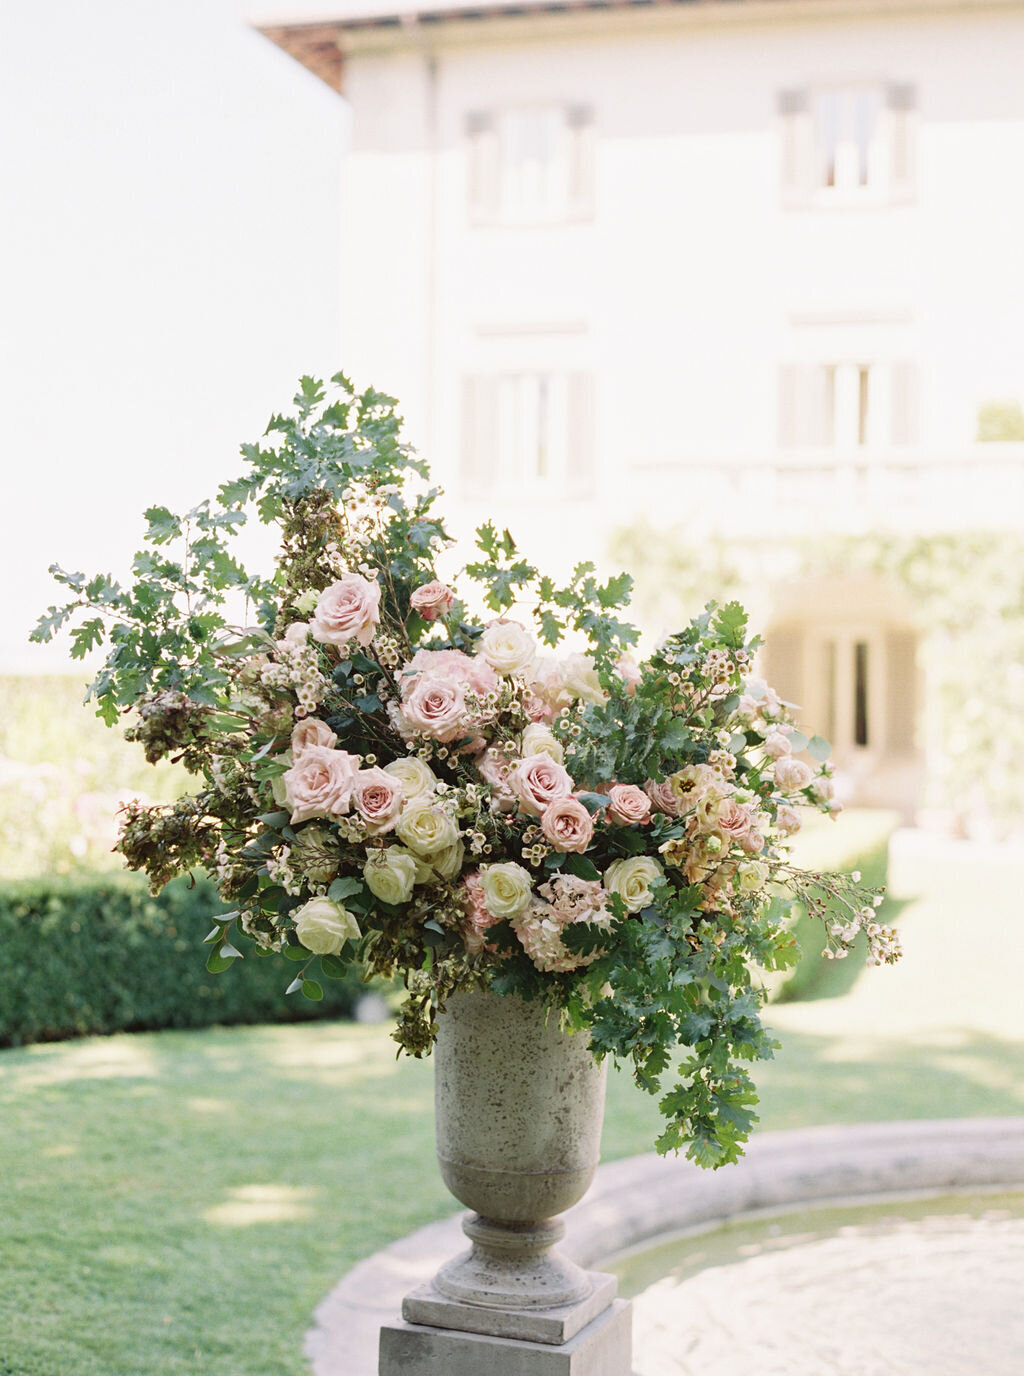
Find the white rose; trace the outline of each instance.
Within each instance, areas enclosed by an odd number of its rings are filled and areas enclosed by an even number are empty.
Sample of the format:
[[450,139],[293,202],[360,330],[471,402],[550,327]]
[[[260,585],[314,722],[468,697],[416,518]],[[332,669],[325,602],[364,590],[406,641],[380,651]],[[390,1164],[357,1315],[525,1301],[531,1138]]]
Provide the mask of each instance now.
[[534,638],[520,623],[513,621],[495,621],[488,626],[477,643],[476,652],[499,673],[504,675],[525,674],[536,658],[536,644]]
[[428,799],[433,797],[438,781],[436,776],[426,763],[415,756],[407,756],[395,760],[384,766],[385,772],[395,777],[402,786],[406,805],[415,800]]
[[488,912],[498,920],[511,918],[523,911],[530,902],[532,882],[530,874],[525,868],[514,862],[504,862],[480,867],[479,876]]
[[449,881],[454,879],[461,871],[465,856],[465,848],[464,843],[460,837],[455,843],[436,853],[430,855],[427,867],[430,872],[429,879],[438,876]]
[[523,731],[521,756],[524,757],[541,754],[546,754],[557,763],[564,764],[564,752],[562,744],[545,724],[536,722],[528,725]]
[[612,863],[606,871],[603,879],[605,890],[620,894],[628,911],[634,914],[654,902],[649,885],[664,874],[663,866],[652,857],[641,855],[621,859]]
[[569,655],[563,663],[562,672],[564,688],[574,698],[593,704],[599,704],[605,701],[606,695],[591,657],[585,654],[575,653]]
[[310,900],[294,913],[295,931],[301,945],[315,955],[338,954],[345,941],[358,939],[360,932],[356,919],[346,908],[326,897],[318,897]]
[[413,801],[406,806],[396,825],[396,831],[401,840],[415,853],[428,859],[449,848],[455,846],[459,838],[456,824],[446,811],[426,801]]
[[767,867],[754,861],[747,861],[739,864],[736,868],[734,879],[735,887],[740,893],[747,894],[756,892],[763,888],[768,876]]
[[402,847],[391,847],[369,855],[363,869],[364,879],[372,894],[383,902],[394,905],[405,903],[411,898],[418,871],[417,860]]

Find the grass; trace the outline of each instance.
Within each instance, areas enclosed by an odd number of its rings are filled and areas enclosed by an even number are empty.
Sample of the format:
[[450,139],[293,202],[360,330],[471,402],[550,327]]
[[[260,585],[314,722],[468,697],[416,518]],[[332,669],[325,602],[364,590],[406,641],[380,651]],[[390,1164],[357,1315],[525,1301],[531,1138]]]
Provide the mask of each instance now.
[[[0,1051],[0,1376],[177,1376],[306,1376],[301,1337],[319,1300],[356,1260],[454,1207],[433,1165],[431,1065],[395,1059],[387,1028],[323,1024],[118,1036]],[[785,1043],[782,1055],[759,1071],[764,1129],[894,1118],[1024,1113],[1024,1019],[1012,980],[1024,957],[1024,925],[1013,906],[1022,866],[931,859],[905,869],[901,922],[907,954],[903,968],[867,972],[841,997],[775,1006],[769,1012]],[[658,1117],[655,1103],[634,1090],[626,1075],[611,1075],[604,1152],[606,1159],[650,1149]]]

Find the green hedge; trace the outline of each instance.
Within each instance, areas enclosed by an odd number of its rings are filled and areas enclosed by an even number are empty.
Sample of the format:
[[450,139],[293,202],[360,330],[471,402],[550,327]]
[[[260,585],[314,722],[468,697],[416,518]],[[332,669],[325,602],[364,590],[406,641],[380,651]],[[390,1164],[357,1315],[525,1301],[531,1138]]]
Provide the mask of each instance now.
[[25,880],[0,886],[0,1046],[118,1031],[339,1017],[350,1013],[364,987],[355,976],[339,981],[324,980],[324,1000],[314,1004],[297,994],[283,994],[296,972],[289,962],[258,957],[249,941],[236,941],[246,956],[220,975],[206,973],[204,940],[213,913],[225,911],[211,882],[203,880],[190,889],[186,881],[175,881],[154,899],[137,875]]

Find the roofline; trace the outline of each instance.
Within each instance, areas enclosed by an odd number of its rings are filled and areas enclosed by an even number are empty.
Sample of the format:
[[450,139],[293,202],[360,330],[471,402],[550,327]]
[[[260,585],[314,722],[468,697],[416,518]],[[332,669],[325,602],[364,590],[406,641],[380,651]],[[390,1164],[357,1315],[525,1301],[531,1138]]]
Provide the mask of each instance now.
[[819,22],[842,18],[883,19],[915,14],[929,16],[1024,9],[1024,0],[500,0],[495,5],[467,0],[440,8],[423,7],[281,23],[257,22],[252,26],[333,89],[342,92],[345,57],[363,52],[425,46],[435,34],[451,41],[475,42],[513,38],[531,20],[549,33],[569,34],[597,22],[622,32],[625,22],[635,27],[642,16],[650,27],[706,26],[805,20]]

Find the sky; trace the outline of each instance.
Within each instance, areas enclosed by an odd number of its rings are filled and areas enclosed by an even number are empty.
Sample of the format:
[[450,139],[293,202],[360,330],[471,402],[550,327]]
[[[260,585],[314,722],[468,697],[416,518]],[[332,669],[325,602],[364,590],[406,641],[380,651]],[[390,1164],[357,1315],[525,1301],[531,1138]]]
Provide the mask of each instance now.
[[272,412],[287,407],[302,373],[326,375],[345,366],[338,301],[341,170],[348,129],[346,102],[245,23],[246,15],[302,16],[310,7],[290,1],[256,7],[237,0],[0,0],[0,328],[0,573],[0,672],[42,672],[70,667],[67,638],[49,647],[30,646],[26,639],[39,614],[61,593],[46,571],[52,561],[77,571],[124,573],[141,541],[145,506],[188,507],[241,471],[239,444],[258,437]]

